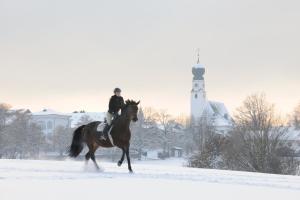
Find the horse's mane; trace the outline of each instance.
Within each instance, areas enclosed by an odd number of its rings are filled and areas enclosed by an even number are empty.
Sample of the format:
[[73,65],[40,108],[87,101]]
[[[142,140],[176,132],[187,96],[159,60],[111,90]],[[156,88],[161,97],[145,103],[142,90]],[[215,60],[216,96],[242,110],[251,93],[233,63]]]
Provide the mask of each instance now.
[[124,111],[128,108],[128,106],[132,105],[136,105],[136,106],[141,102],[139,101],[137,102],[133,100],[129,100],[129,99],[125,101],[125,105],[121,108],[121,114],[125,112]]
[[129,100],[129,99],[125,101],[125,106],[132,105],[139,105],[137,104],[140,103],[133,100]]

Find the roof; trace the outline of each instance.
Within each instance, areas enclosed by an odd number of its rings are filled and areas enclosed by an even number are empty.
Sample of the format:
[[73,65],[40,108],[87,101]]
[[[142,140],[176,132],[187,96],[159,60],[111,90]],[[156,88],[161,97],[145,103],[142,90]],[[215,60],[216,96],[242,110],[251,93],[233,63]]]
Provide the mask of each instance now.
[[104,121],[105,116],[105,112],[95,112],[71,113],[64,113],[58,112],[54,110],[50,109],[45,109],[39,112],[35,112],[31,114],[34,116],[42,116],[53,115],[62,116],[66,116],[70,117],[71,123],[71,127],[75,127],[83,116],[87,116],[92,119],[90,120],[97,121]]
[[35,116],[38,115],[38,116],[45,115],[59,115],[68,116],[72,116],[69,114],[63,113],[55,111],[56,110],[48,109],[43,109],[43,110],[39,112],[35,112],[31,114]]
[[215,126],[230,126],[232,125],[232,121],[229,113],[225,105],[221,102],[211,101],[207,101],[204,110],[204,114],[213,118]]
[[[180,133],[185,130],[185,127],[182,125],[174,121],[172,121],[174,122],[170,124],[169,123],[168,128],[173,130],[171,131],[175,133]],[[165,129],[163,124],[159,123],[157,123],[156,126],[158,129],[164,131],[164,129]]]
[[300,141],[300,130],[298,130],[293,127],[291,127],[290,129],[289,127],[287,134],[286,133],[287,140],[291,140],[296,141],[296,140]]
[[175,146],[170,149],[179,150],[183,150],[183,148]]

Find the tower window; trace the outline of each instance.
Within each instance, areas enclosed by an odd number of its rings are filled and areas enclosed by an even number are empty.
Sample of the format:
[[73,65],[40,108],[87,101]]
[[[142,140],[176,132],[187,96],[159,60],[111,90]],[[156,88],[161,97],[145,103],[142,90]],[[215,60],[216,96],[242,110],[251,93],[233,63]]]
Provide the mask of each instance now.
[[198,87],[198,84],[196,82],[194,86],[197,87]]
[[196,93],[195,96],[196,100],[198,96]]
[[53,125],[51,121],[48,121],[47,125],[47,129],[52,129],[53,127]]

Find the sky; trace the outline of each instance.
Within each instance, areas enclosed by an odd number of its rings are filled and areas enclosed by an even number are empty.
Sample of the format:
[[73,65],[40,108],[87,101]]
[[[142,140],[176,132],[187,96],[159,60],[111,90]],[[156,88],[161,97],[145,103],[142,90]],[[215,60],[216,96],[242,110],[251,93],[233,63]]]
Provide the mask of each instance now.
[[289,114],[300,101],[299,87],[300,83],[300,1],[294,0],[161,0],[144,1],[140,0],[86,0],[0,0],[0,102],[10,103],[14,108],[28,108],[35,112],[45,108],[51,108],[63,112],[71,112],[75,110],[98,111],[106,111],[108,102],[114,88],[119,86],[123,91],[122,95],[127,99],[141,100],[142,107],[150,106],[159,109],[166,109],[173,115],[190,114],[190,93],[192,85],[192,67],[197,61],[196,48],[200,48],[200,62],[206,66],[205,80],[208,99],[224,102],[231,114],[240,105],[247,95],[258,92],[264,92],[270,102],[274,103],[280,112]]

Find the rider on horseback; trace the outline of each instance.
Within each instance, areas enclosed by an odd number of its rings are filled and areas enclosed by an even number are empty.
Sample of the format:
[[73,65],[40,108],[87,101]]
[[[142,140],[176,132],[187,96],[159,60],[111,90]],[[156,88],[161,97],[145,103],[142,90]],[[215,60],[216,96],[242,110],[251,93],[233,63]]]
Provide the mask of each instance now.
[[116,118],[119,114],[119,112],[124,105],[125,105],[123,97],[121,95],[121,89],[119,88],[115,88],[114,91],[114,95],[110,98],[109,105],[109,109],[106,115],[106,119],[107,123],[104,128],[103,131],[102,135],[100,137],[101,140],[106,140],[108,137],[108,132],[110,129],[112,125],[112,120]]

